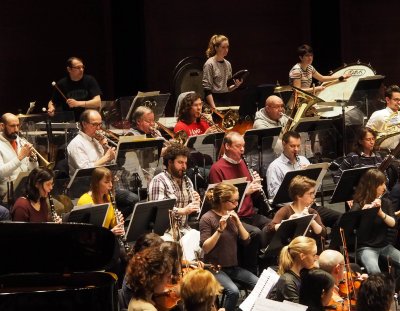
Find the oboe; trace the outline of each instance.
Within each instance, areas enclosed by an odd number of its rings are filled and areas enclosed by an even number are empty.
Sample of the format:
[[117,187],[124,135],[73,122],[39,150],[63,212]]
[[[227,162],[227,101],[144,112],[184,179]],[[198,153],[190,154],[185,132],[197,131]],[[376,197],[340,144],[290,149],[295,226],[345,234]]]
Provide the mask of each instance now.
[[[112,190],[109,190],[109,195],[111,203],[113,206],[114,214],[116,219],[117,225],[117,226],[121,226],[122,225],[119,218],[119,211],[118,211],[115,198],[112,192]],[[117,238],[118,242],[122,248],[123,249],[127,252],[131,251],[130,250],[130,247],[126,240],[125,236],[118,236]]]
[[[262,189],[262,185],[259,191],[266,206],[267,206],[267,210],[268,212],[272,211],[272,208],[271,208],[266,195],[263,188]],[[250,174],[253,179],[255,178],[255,173],[251,167],[249,165],[247,161],[244,156],[245,155],[242,155],[242,159],[246,166]]]
[[50,209],[51,217],[53,221],[53,222],[57,222],[57,218],[58,216],[55,210],[54,202],[52,197],[50,193],[48,193],[48,197],[50,205]]

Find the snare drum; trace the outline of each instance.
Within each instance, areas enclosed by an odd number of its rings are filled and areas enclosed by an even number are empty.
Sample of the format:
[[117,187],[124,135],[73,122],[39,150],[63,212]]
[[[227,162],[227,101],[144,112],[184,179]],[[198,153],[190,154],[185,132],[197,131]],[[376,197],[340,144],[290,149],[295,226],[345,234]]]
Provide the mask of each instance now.
[[[337,100],[341,100],[348,101],[353,93],[359,79],[372,76],[375,76],[375,72],[370,65],[365,64],[361,63],[355,63],[343,67],[333,72],[333,74],[340,76],[346,74],[351,73],[352,76],[347,79],[346,81],[334,83],[328,86],[323,90],[318,93],[317,96],[326,102],[332,102]],[[324,113],[325,112],[320,113],[321,116],[330,118],[341,114],[341,107],[335,107],[332,112]],[[345,109],[347,111],[352,109],[346,109],[348,108],[354,108],[354,106],[350,106]]]

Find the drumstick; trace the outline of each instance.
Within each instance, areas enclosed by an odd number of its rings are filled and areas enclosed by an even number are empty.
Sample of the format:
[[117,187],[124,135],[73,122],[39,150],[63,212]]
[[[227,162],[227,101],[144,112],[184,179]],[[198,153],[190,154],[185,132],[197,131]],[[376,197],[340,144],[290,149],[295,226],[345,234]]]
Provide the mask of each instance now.
[[55,81],[53,81],[52,84],[52,86],[56,88],[57,90],[62,96],[65,100],[66,102],[67,100],[67,98],[60,89],[57,85]]

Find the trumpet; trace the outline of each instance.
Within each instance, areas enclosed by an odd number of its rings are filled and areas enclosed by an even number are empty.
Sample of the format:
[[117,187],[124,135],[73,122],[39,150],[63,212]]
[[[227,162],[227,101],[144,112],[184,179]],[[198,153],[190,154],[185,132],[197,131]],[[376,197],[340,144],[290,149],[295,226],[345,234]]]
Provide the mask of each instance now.
[[[38,158],[42,161],[43,161],[45,167],[51,170],[53,169],[55,164],[54,162],[50,162],[43,157],[32,145],[31,153],[32,151],[34,161],[37,161],[37,157]],[[20,135],[18,135],[20,139],[22,144],[30,144],[27,139]]]
[[98,140],[101,140],[105,138],[107,141],[106,147],[109,148],[111,147],[110,144],[114,147],[117,147],[118,144],[114,142],[114,141],[107,137],[106,132],[102,130],[96,130],[95,134],[101,139]]

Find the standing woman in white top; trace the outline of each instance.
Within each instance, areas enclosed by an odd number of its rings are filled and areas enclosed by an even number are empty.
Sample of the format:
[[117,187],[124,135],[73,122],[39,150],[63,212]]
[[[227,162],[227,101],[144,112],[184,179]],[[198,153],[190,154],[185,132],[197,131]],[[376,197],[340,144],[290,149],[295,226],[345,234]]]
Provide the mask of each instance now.
[[203,67],[203,77],[202,84],[204,89],[206,101],[211,108],[215,109],[217,103],[224,106],[229,105],[229,98],[228,93],[236,89],[242,84],[243,80],[235,80],[233,85],[227,85],[227,80],[232,77],[232,68],[230,62],[225,59],[228,53],[229,47],[229,42],[227,37],[223,35],[216,35],[211,36],[206,52],[207,60]]

